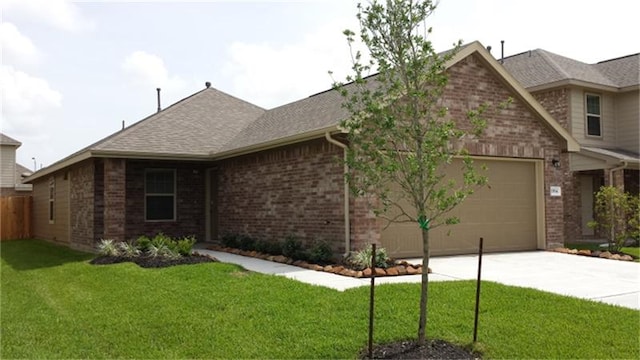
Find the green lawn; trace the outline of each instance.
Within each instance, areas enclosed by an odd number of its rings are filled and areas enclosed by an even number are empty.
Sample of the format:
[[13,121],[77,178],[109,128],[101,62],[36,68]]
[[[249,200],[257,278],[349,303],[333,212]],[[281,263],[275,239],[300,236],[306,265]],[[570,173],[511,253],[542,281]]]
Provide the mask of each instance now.
[[[247,272],[234,265],[215,263],[181,266],[162,269],[143,269],[131,263],[101,266],[87,264],[91,256],[38,241],[1,242],[0,358],[353,358],[367,343],[368,287],[342,292],[308,285],[284,278]],[[493,283],[483,283],[479,341],[486,358],[640,358],[640,312],[628,309]],[[431,284],[429,335],[464,345],[471,343],[472,333],[475,283],[470,281]],[[384,342],[415,337],[419,297],[419,284],[382,285],[376,288],[376,341]]]

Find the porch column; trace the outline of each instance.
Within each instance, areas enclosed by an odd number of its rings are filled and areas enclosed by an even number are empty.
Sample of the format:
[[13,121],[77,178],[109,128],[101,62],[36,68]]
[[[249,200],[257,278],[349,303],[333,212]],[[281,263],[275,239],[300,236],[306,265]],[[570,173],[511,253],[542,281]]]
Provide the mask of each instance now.
[[113,159],[109,158],[104,160],[104,238],[119,241],[125,241],[125,216],[126,194],[126,160],[122,159]]

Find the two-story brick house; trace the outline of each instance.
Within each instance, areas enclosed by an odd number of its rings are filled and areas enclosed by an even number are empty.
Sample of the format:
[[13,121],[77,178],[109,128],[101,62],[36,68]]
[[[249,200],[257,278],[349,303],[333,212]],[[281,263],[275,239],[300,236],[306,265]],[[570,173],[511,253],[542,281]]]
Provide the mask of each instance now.
[[590,64],[567,58],[541,49],[537,49],[508,57],[503,60],[503,65],[546,109],[580,144],[581,151],[569,155],[569,164],[558,164],[566,175],[563,187],[565,234],[568,241],[595,237],[594,231],[586,225],[593,217],[594,193],[603,185],[613,184],[633,194],[639,193],[640,140],[640,53]]

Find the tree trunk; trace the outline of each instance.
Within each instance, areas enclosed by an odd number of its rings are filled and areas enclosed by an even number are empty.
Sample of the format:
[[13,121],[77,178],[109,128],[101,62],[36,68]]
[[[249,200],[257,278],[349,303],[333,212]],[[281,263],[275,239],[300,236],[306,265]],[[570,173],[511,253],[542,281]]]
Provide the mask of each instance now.
[[426,340],[426,327],[428,311],[428,295],[429,275],[428,271],[429,267],[430,252],[429,245],[429,229],[422,229],[423,249],[422,274],[421,283],[420,312],[418,335],[418,345],[424,345]]

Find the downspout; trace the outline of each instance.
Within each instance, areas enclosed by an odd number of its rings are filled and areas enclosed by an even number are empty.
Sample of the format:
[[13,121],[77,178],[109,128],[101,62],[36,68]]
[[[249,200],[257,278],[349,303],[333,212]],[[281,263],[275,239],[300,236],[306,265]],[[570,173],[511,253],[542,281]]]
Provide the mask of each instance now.
[[610,169],[609,176],[609,185],[612,186],[613,186],[613,173],[616,171],[622,170],[628,166],[628,162],[623,160],[622,162],[621,160],[621,166],[613,168]]
[[[616,171],[622,170],[628,166],[628,162],[623,160],[622,162],[621,160],[621,166],[615,167],[616,168],[611,168],[609,174],[609,185],[613,187],[614,187],[613,178],[613,173]],[[615,241],[615,226],[612,226],[610,230],[610,237],[611,241]],[[614,207],[613,200],[611,200],[610,205],[610,211],[613,217],[614,210],[615,212]]]
[[343,149],[344,165],[343,163],[344,168],[343,173],[344,177],[343,181],[344,185],[344,206],[345,240],[345,250],[344,257],[348,256],[350,252],[350,224],[349,187],[348,181],[346,176],[349,172],[349,168],[347,162],[347,146],[344,144],[331,137],[330,133],[326,131],[325,137],[328,142],[333,144]]

